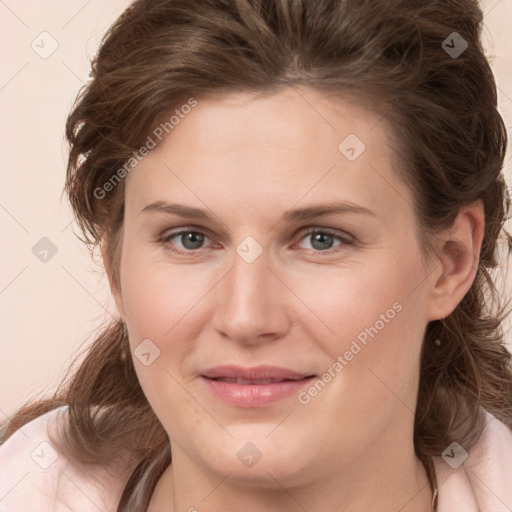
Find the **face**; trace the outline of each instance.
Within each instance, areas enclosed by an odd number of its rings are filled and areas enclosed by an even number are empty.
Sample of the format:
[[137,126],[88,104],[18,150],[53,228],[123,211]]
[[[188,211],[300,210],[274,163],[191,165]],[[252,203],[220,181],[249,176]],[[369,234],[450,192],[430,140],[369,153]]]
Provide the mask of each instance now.
[[143,390],[171,440],[174,464],[187,464],[206,472],[241,479],[252,485],[274,485],[267,475],[271,474],[284,486],[299,485],[363,461],[387,456],[399,446],[411,447],[422,339],[428,322],[425,280],[427,273],[419,246],[411,193],[399,180],[392,167],[384,120],[347,98],[333,98],[305,87],[300,94],[292,89],[257,97],[241,93],[198,99],[198,103],[128,176],[120,276],[121,292],[114,295],[121,315],[127,323],[136,368]]

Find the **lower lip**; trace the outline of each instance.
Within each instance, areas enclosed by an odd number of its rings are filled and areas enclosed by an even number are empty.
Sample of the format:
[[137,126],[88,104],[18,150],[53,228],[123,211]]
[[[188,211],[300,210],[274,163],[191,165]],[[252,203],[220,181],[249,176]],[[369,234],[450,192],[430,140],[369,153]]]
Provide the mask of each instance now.
[[261,385],[255,384],[241,384],[202,377],[208,386],[211,392],[217,397],[232,405],[248,408],[255,408],[268,406],[278,402],[292,395],[297,394],[315,378],[313,377],[306,378],[299,380],[290,380]]

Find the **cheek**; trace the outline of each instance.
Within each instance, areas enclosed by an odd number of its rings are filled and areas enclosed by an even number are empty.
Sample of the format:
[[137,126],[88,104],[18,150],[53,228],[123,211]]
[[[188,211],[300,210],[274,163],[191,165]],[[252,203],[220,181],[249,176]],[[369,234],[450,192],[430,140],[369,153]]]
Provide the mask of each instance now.
[[[205,293],[202,287],[194,286],[192,276],[179,267],[159,264],[150,261],[139,254],[132,253],[123,260],[122,275],[123,302],[129,327],[130,341],[136,373],[142,388],[156,415],[172,435],[178,439],[186,432],[197,427],[196,423],[203,415],[198,404],[185,390],[186,384],[182,370],[183,363],[194,346],[193,340],[197,338],[200,328],[197,315],[201,312],[201,299]],[[148,358],[141,357],[145,352],[150,354]]]
[[[352,341],[356,340],[363,346],[369,346],[371,340],[385,339],[388,349],[393,351],[402,346],[407,333],[418,332],[424,317],[425,298],[424,289],[421,285],[421,261],[418,254],[411,252],[400,259],[390,252],[374,258],[370,265],[359,264],[349,268],[330,269],[310,274],[306,280],[303,275],[297,275],[291,283],[296,294],[308,308],[305,318],[311,318],[304,325],[311,328],[310,336],[314,339],[318,339],[330,347],[329,354],[338,353],[349,349]],[[319,330],[313,330],[314,324],[321,329],[322,337]]]
[[419,274],[412,264],[409,268],[399,267],[386,273],[366,274],[359,279],[355,276],[344,281],[344,286],[330,292],[317,295],[316,310],[327,312],[323,318],[336,334],[315,338],[323,353],[329,354],[329,359],[320,378],[326,385],[318,385],[320,391],[312,389],[310,395],[302,398],[310,401],[309,405],[329,426],[330,433],[341,446],[348,438],[360,446],[372,439],[376,439],[384,429],[398,418],[410,419],[414,414],[419,373],[419,363],[425,324],[423,320],[423,299],[421,286],[411,293],[412,276]]
[[207,291],[213,287],[218,277],[206,268],[192,267],[187,268],[183,265],[169,264],[164,261],[156,261],[142,254],[130,253],[128,246],[126,253],[131,254],[124,259],[122,269],[123,301],[131,333],[136,333],[136,337],[153,338],[162,342],[175,336],[175,332],[187,325],[189,329],[196,323],[191,321],[197,314],[197,310]]
[[425,320],[426,290],[422,283],[421,261],[419,254],[411,252],[400,259],[395,257],[381,258],[378,265],[359,269],[339,270],[336,278],[309,281],[309,288],[304,284],[299,291],[320,319],[303,324],[305,328],[309,328],[308,337],[315,340],[327,356],[325,362],[326,379],[334,382],[333,391],[343,396],[343,400],[358,397],[359,403],[376,404],[383,400],[393,399],[393,392],[406,397],[413,408],[415,384],[418,377],[421,348],[426,324]]

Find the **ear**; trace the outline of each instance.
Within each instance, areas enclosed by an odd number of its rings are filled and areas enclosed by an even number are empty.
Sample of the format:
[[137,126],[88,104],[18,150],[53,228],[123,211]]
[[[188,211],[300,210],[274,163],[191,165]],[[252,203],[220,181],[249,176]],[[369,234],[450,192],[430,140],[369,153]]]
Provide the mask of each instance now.
[[116,285],[115,281],[110,257],[109,256],[110,252],[108,247],[108,243],[105,239],[101,244],[101,250],[102,258],[105,270],[109,283],[110,289],[116,305],[116,307],[122,320],[125,322],[126,318],[122,296],[120,288]]
[[480,251],[484,233],[485,217],[483,202],[479,200],[470,205],[462,208],[451,226],[441,233],[436,239],[436,250],[437,258],[435,271],[431,274],[427,313],[427,321],[445,318],[451,314],[469,290],[474,280],[478,268]]

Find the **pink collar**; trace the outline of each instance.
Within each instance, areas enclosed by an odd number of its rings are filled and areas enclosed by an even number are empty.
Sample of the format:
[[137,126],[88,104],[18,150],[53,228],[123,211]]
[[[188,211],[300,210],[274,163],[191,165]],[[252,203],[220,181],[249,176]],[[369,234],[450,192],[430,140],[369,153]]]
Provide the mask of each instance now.
[[486,411],[486,425],[481,437],[473,448],[468,452],[464,452],[462,446],[454,446],[454,450],[444,451],[444,457],[434,457],[438,489],[438,512],[512,512],[512,430]]

